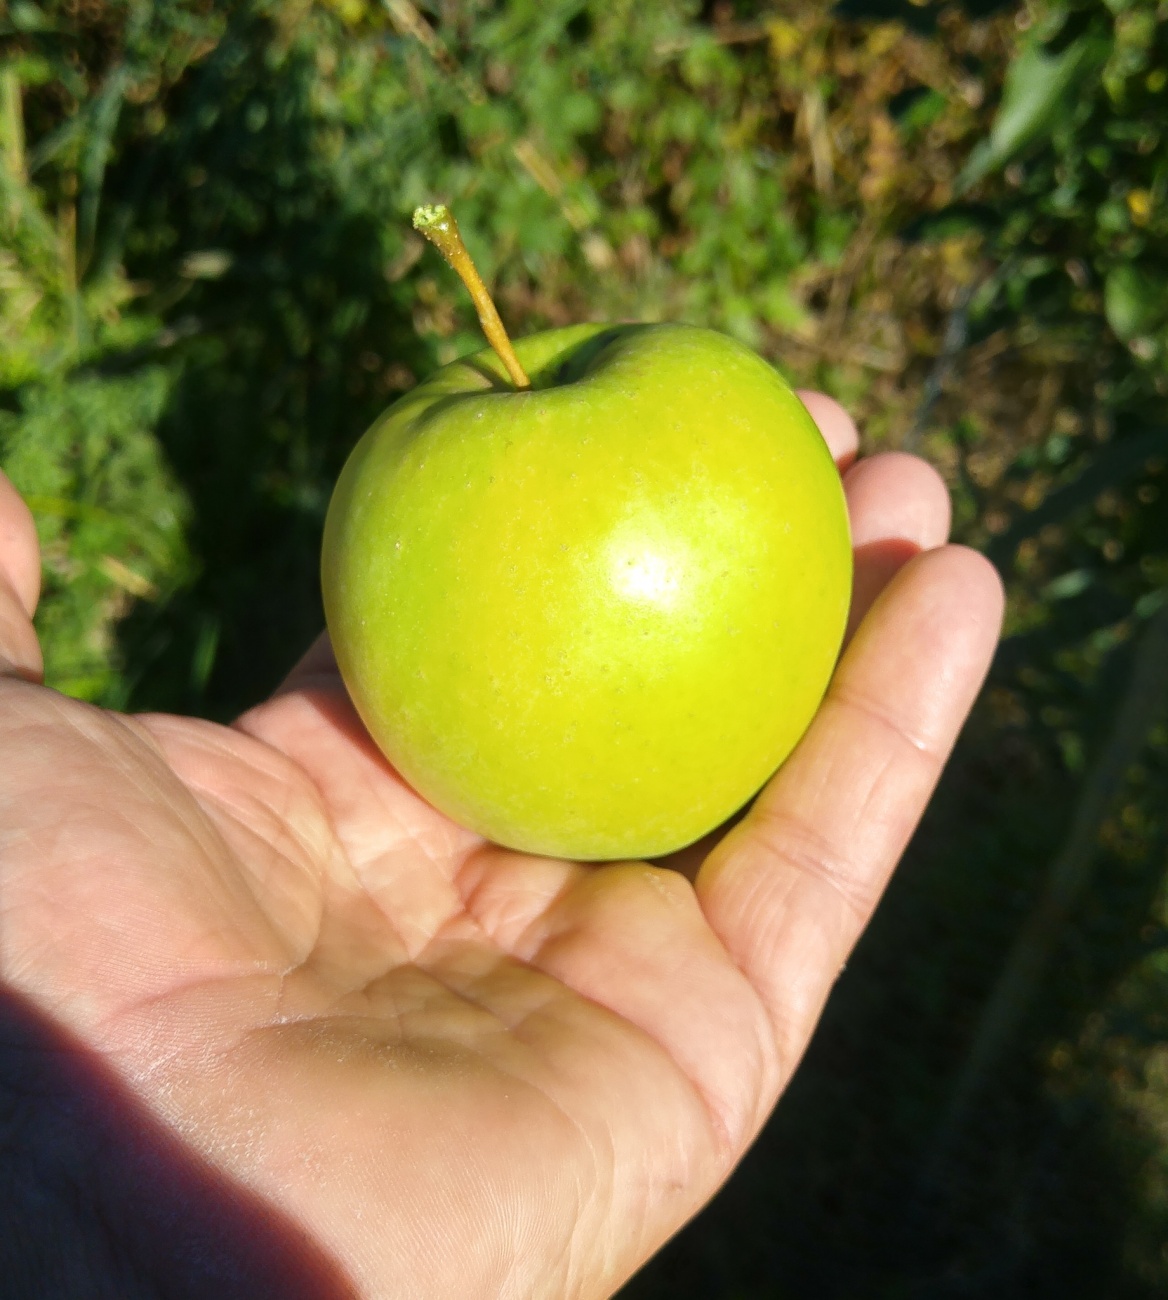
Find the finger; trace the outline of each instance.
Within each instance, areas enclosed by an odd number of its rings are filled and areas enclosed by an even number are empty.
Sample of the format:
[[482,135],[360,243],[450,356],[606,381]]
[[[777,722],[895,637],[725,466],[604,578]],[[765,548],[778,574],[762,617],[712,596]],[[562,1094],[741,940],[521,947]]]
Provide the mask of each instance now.
[[7,582],[30,619],[35,611],[39,595],[41,577],[39,551],[34,521],[30,510],[8,478],[0,471],[0,574]]
[[277,696],[300,690],[333,690],[341,688],[341,680],[328,632],[324,630],[315,640],[273,694]]
[[905,564],[921,551],[934,549],[947,541],[952,516],[948,491],[939,474],[925,460],[902,453],[889,453],[862,460],[844,475],[855,559],[852,603],[845,641],[849,639],[879,593]]
[[850,415],[838,402],[824,394],[809,390],[797,390],[797,394],[811,415],[828,445],[841,472],[849,467],[857,455],[859,444],[859,438],[856,426]]
[[43,660],[31,620],[39,593],[39,552],[33,519],[27,507],[7,478],[0,472],[0,672],[39,681],[43,671]]
[[919,555],[902,570],[878,599],[844,657],[821,710],[800,745],[741,822],[711,854],[695,883],[709,922],[769,1009],[786,1073],[800,1056],[838,971],[867,920],[921,814],[987,670],[998,635],[1003,603],[999,579],[985,558],[963,548],[949,547]]

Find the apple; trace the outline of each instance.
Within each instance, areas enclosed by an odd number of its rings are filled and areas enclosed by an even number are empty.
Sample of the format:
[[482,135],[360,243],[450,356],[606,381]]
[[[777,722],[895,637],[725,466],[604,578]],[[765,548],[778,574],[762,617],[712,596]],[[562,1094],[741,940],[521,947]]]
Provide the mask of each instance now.
[[721,333],[688,325],[583,325],[549,331],[517,341],[508,361],[489,348],[446,366],[390,407],[361,439],[342,471],[328,510],[321,560],[326,618],[343,680],[372,738],[404,779],[439,810],[489,839],[520,850],[586,861],[652,857],[683,847],[720,824],[753,796],[794,748],[822,700],[841,645],[850,597],[852,560],[846,508],[838,472],[816,425],[786,381],[752,351]]

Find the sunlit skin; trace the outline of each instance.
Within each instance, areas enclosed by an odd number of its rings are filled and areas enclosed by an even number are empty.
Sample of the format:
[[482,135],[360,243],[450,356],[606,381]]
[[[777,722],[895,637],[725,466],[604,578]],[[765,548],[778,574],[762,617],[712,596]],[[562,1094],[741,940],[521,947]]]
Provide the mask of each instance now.
[[680,326],[582,326],[533,335],[514,345],[531,384],[518,392],[490,349],[444,368],[385,413],[358,444],[337,483],[324,532],[322,583],[329,630],[343,678],[368,730],[403,777],[453,819],[510,848],[587,860],[653,856],[679,849],[719,825],[750,798],[788,755],[821,701],[842,641],[852,587],[846,500],[829,452],[810,415],[774,369],[737,342],[713,331]]
[[[67,699],[37,684],[41,659],[31,622],[40,571],[31,519],[6,481],[0,483],[0,969],[5,985],[70,1033],[194,1153],[297,1223],[363,1297],[605,1297],[715,1192],[758,1131],[797,1064],[832,985],[913,829],[987,667],[998,632],[1002,596],[992,568],[973,552],[945,545],[949,508],[941,482],[921,461],[893,454],[855,463],[855,429],[827,398],[806,398],[843,472],[856,557],[854,632],[817,717],[789,760],[735,828],[668,863],[594,866],[500,850],[433,811],[399,779],[369,739],[347,699],[326,642],[317,643],[279,692],[228,727],[171,716],[120,717]],[[81,1193],[101,1172],[79,1165],[71,1182]]]

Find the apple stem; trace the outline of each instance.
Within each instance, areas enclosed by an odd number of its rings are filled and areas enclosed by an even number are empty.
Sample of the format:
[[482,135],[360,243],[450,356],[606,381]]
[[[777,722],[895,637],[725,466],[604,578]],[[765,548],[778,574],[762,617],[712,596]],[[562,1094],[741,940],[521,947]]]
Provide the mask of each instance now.
[[436,247],[443,257],[459,276],[470,293],[486,338],[501,360],[516,388],[527,389],[532,386],[518,359],[491,297],[467,250],[454,217],[446,205],[425,205],[417,208],[413,215],[413,227]]

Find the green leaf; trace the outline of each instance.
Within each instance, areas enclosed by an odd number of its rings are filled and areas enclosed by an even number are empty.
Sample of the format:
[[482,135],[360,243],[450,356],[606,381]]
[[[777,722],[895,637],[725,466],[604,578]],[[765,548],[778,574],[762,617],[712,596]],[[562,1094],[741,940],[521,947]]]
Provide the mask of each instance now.
[[23,32],[44,32],[57,30],[57,24],[36,4],[23,0],[17,0],[10,7],[8,15],[12,30]]
[[1070,91],[1087,67],[1102,56],[1101,43],[1092,33],[1085,33],[1055,55],[1036,44],[1024,48],[1012,61],[1005,76],[1002,97],[989,136],[974,149],[957,181],[959,194],[1007,163],[1026,147],[1048,134],[1059,119]]
[[1082,593],[1091,583],[1094,576],[1091,570],[1082,568],[1064,573],[1047,584],[1040,593],[1043,599],[1054,601],[1070,599]]
[[1104,291],[1104,307],[1107,321],[1118,338],[1124,342],[1150,333],[1168,318],[1168,289],[1163,282],[1134,263],[1122,263],[1107,274]]

